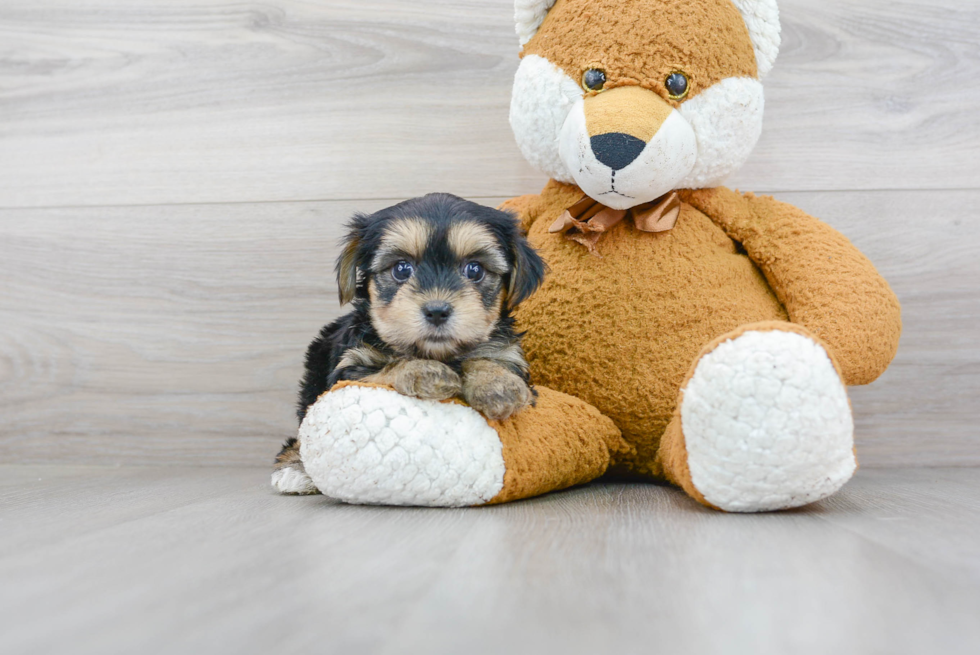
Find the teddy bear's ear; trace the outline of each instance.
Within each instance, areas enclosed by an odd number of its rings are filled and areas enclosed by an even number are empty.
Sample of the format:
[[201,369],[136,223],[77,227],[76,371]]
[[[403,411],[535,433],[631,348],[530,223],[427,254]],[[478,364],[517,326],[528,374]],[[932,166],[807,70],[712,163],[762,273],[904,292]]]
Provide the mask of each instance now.
[[756,55],[759,77],[765,77],[772,69],[779,52],[781,40],[781,30],[778,6],[776,0],[732,0],[741,13],[749,31]]
[[540,27],[551,7],[555,4],[556,0],[515,0],[515,12],[516,30],[522,46],[529,42]]
[[[764,77],[771,71],[778,54],[780,43],[780,26],[778,6],[776,0],[732,0],[742,15],[748,29],[756,53],[759,77]],[[522,46],[531,40],[542,24],[548,12],[555,4],[557,0],[515,0],[515,12],[516,30]]]

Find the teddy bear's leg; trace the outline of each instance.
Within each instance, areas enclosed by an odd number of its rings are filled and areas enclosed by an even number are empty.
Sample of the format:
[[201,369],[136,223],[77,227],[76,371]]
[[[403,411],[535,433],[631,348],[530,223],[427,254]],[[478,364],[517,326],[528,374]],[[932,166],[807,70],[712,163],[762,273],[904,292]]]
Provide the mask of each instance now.
[[657,460],[665,476],[703,504],[730,512],[751,512],[777,510],[805,505],[832,495],[848,481],[856,469],[851,408],[839,369],[822,344],[803,327],[788,323],[772,322],[746,326],[710,344],[699,356],[681,389],[677,410],[662,439]]
[[309,410],[299,432],[300,452],[305,469],[315,486],[325,495],[350,503],[447,507],[491,504],[526,498],[590,481],[602,475],[616,456],[629,450],[612,421],[584,402],[552,390],[540,388],[536,404],[505,421],[488,421],[473,409],[455,402],[436,402],[404,396],[387,387],[344,382],[322,396]]

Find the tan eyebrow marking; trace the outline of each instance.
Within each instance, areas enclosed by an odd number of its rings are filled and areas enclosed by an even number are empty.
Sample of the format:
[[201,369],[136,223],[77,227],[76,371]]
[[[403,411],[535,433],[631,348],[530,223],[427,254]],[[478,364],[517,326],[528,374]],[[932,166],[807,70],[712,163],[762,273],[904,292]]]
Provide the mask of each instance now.
[[493,235],[485,226],[469,221],[465,221],[451,226],[448,232],[447,239],[451,249],[459,260],[464,260],[479,253],[490,260],[485,263],[499,272],[506,272],[508,268],[506,259]]
[[408,218],[395,220],[388,226],[381,240],[379,251],[375,256],[372,263],[372,268],[376,267],[378,263],[393,252],[399,252],[418,261],[422,258],[432,236],[433,230],[429,223],[419,218]]

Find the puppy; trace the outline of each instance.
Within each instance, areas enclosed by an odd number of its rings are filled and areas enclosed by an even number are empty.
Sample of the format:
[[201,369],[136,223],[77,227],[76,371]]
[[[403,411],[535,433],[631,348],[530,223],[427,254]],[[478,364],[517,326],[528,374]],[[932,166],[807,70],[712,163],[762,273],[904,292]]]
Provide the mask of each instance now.
[[[541,285],[545,271],[544,262],[524,238],[514,216],[444,193],[410,200],[369,216],[360,214],[351,221],[336,271],[342,305],[351,302],[354,311],[324,327],[308,349],[298,408],[299,422],[320,395],[344,379],[389,385],[404,395],[437,401],[459,396],[490,419],[504,420],[533,402],[535,395],[511,311]],[[316,493],[302,466],[297,439],[289,439],[276,459],[273,483],[281,492]]]

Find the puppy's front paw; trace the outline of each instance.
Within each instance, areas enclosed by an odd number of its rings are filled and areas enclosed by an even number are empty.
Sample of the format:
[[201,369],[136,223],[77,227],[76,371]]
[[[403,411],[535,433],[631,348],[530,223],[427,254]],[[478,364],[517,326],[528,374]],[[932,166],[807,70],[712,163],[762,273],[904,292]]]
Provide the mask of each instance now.
[[394,377],[393,386],[399,393],[424,399],[435,400],[443,400],[460,395],[462,389],[460,376],[454,371],[443,363],[432,360],[411,360],[400,365]]
[[488,364],[468,367],[465,373],[463,388],[464,398],[469,405],[492,420],[505,420],[531,404],[532,395],[528,386],[521,377],[498,365]]

